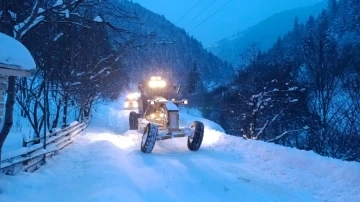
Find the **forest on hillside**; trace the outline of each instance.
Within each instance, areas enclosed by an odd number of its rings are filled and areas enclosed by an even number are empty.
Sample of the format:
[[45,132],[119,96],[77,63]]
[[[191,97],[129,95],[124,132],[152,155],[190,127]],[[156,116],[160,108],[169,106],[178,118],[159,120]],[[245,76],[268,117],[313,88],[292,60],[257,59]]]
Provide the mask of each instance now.
[[204,100],[209,100],[201,107],[206,118],[218,121],[226,130],[230,134],[240,136],[246,139],[256,139],[305,150],[311,150],[322,155],[349,161],[360,161],[360,19],[360,1],[354,0],[329,0],[328,5],[317,18],[311,16],[303,25],[295,18],[293,29],[281,39],[280,37],[268,52],[262,52],[256,44],[252,44],[239,58],[241,66],[231,84],[222,86],[206,94]]

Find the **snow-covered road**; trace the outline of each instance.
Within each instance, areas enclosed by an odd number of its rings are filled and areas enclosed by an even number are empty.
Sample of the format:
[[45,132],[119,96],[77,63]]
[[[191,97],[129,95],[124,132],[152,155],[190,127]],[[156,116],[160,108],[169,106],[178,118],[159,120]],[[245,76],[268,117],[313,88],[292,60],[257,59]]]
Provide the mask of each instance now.
[[[98,107],[88,128],[73,144],[48,161],[46,165],[34,173],[25,173],[15,176],[0,175],[0,202],[27,201],[55,201],[79,202],[92,201],[202,201],[206,202],[215,201],[360,201],[360,165],[356,163],[344,162],[337,160],[321,157],[311,152],[306,152],[257,141],[247,141],[223,134],[220,126],[208,120],[203,120],[206,127],[203,145],[198,152],[192,152],[187,149],[185,138],[157,142],[152,154],[144,154],[140,152],[140,146],[141,134],[134,131],[127,131],[128,125],[128,112],[121,109],[121,103],[115,103]],[[182,113],[181,123],[187,125],[197,118]]]

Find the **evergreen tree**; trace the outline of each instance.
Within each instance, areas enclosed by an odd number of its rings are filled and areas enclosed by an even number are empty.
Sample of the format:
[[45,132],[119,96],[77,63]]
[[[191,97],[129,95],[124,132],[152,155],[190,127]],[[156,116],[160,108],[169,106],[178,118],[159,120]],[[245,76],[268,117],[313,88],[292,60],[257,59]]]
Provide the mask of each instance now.
[[199,84],[200,76],[199,70],[197,65],[195,61],[193,67],[188,74],[187,81],[186,93],[193,94],[197,92],[198,84]]
[[334,17],[336,15],[338,8],[337,0],[328,0],[328,6],[327,4],[328,8],[327,9],[331,17]]

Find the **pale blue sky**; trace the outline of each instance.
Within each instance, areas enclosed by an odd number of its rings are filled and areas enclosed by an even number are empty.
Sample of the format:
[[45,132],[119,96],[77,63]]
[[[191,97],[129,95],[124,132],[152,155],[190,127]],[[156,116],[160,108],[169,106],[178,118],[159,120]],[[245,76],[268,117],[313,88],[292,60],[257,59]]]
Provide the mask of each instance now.
[[[181,21],[180,18],[194,6],[199,0],[133,0],[133,2],[137,2],[148,9],[154,12],[165,16],[169,20],[178,26],[183,28],[191,35],[192,35],[203,43],[204,47],[212,45],[223,38],[228,37],[237,31],[239,31],[251,26],[273,14],[289,9],[313,4],[323,1],[321,0],[231,0],[201,0]],[[215,12],[229,2],[230,3],[213,16],[199,26],[198,25]],[[205,8],[210,5],[205,11],[198,15]]]

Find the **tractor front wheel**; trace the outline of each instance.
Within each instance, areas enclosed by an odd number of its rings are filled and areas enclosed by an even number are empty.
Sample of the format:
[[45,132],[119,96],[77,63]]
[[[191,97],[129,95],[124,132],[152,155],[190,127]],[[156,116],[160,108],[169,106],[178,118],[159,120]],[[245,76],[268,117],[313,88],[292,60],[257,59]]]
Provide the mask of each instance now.
[[150,123],[148,123],[144,131],[141,143],[141,151],[145,153],[151,153],[154,147],[158,133],[158,126],[154,124]]
[[193,128],[195,129],[194,134],[193,136],[188,137],[187,145],[189,149],[189,150],[193,151],[197,151],[200,147],[201,146],[204,134],[204,126],[202,122],[196,121],[192,124],[191,128]]

